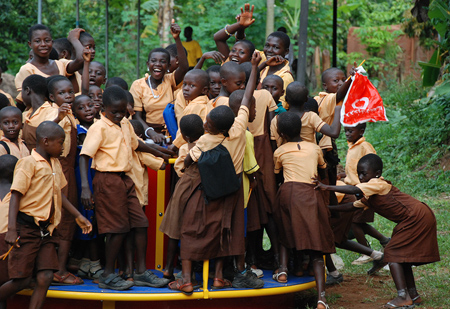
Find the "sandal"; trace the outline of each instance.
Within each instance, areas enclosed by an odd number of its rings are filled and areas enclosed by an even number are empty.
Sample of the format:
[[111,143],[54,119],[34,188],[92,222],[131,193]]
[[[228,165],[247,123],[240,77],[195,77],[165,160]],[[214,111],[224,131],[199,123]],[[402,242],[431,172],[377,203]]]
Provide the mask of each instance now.
[[421,295],[418,295],[412,299],[414,305],[421,305],[422,301],[421,297],[419,296]]
[[411,309],[415,307],[414,303],[411,305],[402,305],[398,306],[392,303],[393,302],[389,302],[382,307],[384,308],[396,308]]
[[319,309],[319,305],[322,305],[323,307],[323,309],[330,309],[330,307],[324,302],[320,300],[319,300],[317,305],[317,309]]
[[178,280],[170,282],[168,285],[169,289],[179,291],[188,296],[192,295],[194,290],[193,287],[192,283],[190,282],[183,284],[181,283],[183,282],[182,279],[178,279]]
[[[232,283],[228,280],[226,279],[214,278],[213,281],[213,286],[212,284],[211,289],[219,289],[230,288],[232,287]],[[220,285],[214,285],[217,281],[219,284]]]
[[[60,286],[77,285],[84,284],[84,282],[81,278],[77,277],[71,273],[69,271],[69,273],[63,276],[61,276],[56,273],[53,274],[53,280],[51,284],[56,286]],[[71,279],[74,281],[70,282],[66,282],[67,279]]]
[[[273,274],[273,280],[277,281],[279,283],[286,283],[288,282],[287,278],[288,276],[286,272],[282,271],[283,272],[278,272]],[[281,276],[285,276],[285,279],[280,279]]]

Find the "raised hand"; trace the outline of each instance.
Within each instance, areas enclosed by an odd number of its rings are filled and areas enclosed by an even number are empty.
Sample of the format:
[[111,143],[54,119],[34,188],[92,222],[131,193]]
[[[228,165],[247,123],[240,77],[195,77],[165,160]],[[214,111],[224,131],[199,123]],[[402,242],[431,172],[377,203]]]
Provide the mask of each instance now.
[[171,33],[174,39],[180,38],[179,37],[180,32],[181,34],[181,29],[179,25],[175,23],[175,21],[176,20],[172,19],[171,30],[170,28],[171,32]]
[[79,40],[80,34],[81,32],[85,32],[85,30],[81,28],[76,28],[72,30],[71,30],[68,35],[67,39],[70,41],[75,40]]
[[269,66],[276,66],[282,64],[285,60],[286,59],[279,55],[274,55],[276,56],[273,56],[268,59],[267,58],[266,65]]
[[83,52],[83,60],[86,62],[90,62],[91,60],[91,48],[90,50],[89,46],[85,46],[87,47],[84,47]]
[[241,27],[246,28],[248,27],[255,22],[255,18],[254,20],[253,17],[254,5],[251,6],[251,11],[250,8],[250,4],[248,3],[247,2],[244,6],[244,10],[241,6],[241,14],[239,14],[236,18],[236,19],[239,23]]
[[261,56],[259,52],[258,51],[254,51],[254,52],[252,56],[251,62],[252,66],[253,66],[257,65],[256,66],[260,63],[261,59]]
[[217,51],[211,51],[203,54],[204,59],[212,59],[218,64],[222,64],[226,58],[223,54]]

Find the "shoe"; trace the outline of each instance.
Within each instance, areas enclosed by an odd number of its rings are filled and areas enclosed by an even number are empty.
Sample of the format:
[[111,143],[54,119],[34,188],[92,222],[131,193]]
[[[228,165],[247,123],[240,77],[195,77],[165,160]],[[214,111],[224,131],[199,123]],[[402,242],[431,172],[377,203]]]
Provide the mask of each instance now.
[[126,281],[122,279],[119,275],[115,273],[112,273],[106,277],[105,278],[102,274],[99,278],[99,288],[105,289],[120,290],[126,290],[132,287],[135,284],[131,281]]
[[[279,283],[286,283],[288,282],[287,278],[288,276],[286,272],[280,271],[282,272],[277,272],[273,274],[272,278]],[[282,276],[284,277],[281,277]]]
[[247,270],[244,274],[240,273],[241,272],[236,273],[235,277],[232,283],[232,287],[237,288],[251,288],[256,289],[261,288],[265,285],[263,280],[258,278],[253,274],[251,270]]
[[343,276],[340,272],[339,275],[336,277],[333,276],[329,274],[327,275],[326,284],[327,285],[333,285],[338,284],[344,281]]
[[164,278],[160,278],[152,272],[150,270],[146,270],[144,273],[140,274],[134,273],[133,277],[135,285],[138,286],[146,286],[159,288],[164,286],[168,284],[171,280]]
[[257,278],[262,278],[264,275],[262,270],[260,269],[254,268],[250,268],[250,269]]
[[179,291],[188,296],[192,295],[194,291],[193,285],[191,282],[182,284],[184,283],[182,279],[178,279],[178,280],[171,282],[168,285],[169,289],[172,290]]
[[362,265],[372,261],[374,260],[369,256],[366,255],[362,255],[362,256],[355,260],[350,264],[355,265]]
[[373,260],[373,264],[372,268],[367,271],[368,276],[369,275],[372,275],[388,264],[387,262],[384,262],[384,256],[379,260]]

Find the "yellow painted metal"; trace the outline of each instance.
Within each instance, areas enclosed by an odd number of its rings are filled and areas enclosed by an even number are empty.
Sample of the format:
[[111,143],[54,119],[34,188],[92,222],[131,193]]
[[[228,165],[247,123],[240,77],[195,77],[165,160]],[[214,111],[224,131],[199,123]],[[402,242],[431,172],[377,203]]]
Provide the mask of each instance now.
[[165,208],[166,184],[165,186],[166,178],[166,170],[161,170],[157,172],[157,190],[156,213],[156,223],[155,230],[156,228],[155,238],[156,236],[155,245],[155,262],[154,269],[161,270],[163,266],[164,248],[164,234],[158,230],[163,218],[164,217],[159,215],[161,212],[164,216]]
[[115,301],[103,301],[102,308],[103,309],[115,309]]
[[209,297],[208,283],[209,275],[209,260],[204,260],[203,267],[203,295],[204,299],[208,299]]
[[176,160],[176,158],[170,158],[169,160],[169,164],[174,164]]

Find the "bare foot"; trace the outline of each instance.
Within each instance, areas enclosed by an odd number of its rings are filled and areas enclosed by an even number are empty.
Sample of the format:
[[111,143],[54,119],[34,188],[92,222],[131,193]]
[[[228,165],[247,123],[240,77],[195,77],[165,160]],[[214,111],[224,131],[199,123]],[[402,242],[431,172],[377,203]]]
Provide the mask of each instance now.
[[403,306],[409,306],[413,304],[413,302],[409,296],[407,293],[407,297],[403,298],[399,296],[388,302],[384,307],[385,308],[395,308]]

